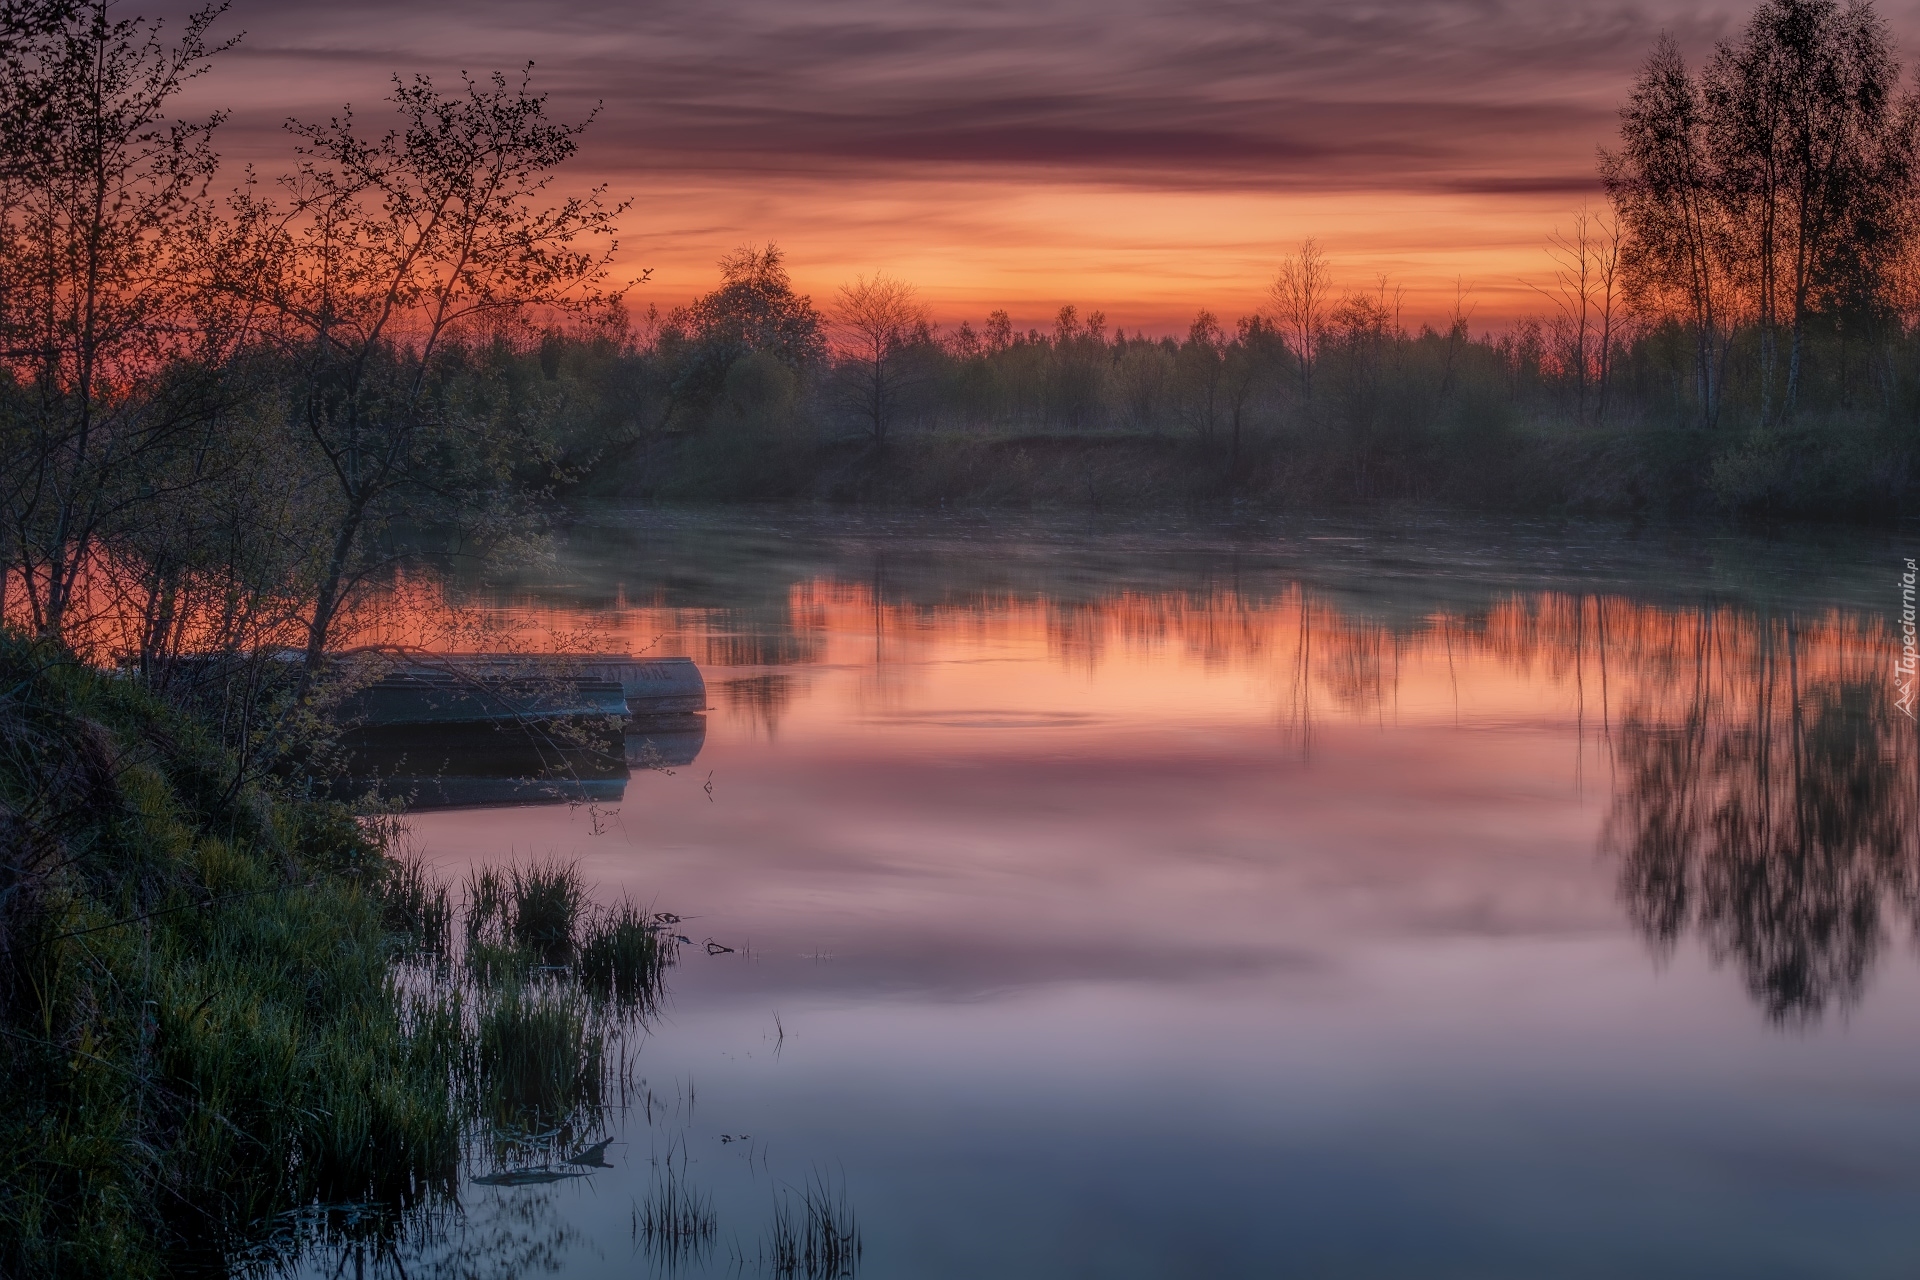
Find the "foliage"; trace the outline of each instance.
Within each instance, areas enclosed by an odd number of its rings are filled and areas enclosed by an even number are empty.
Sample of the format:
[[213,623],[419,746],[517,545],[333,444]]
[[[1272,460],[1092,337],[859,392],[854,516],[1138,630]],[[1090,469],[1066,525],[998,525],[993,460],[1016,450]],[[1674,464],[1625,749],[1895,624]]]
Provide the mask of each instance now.
[[328,550],[314,589],[303,679],[319,672],[339,609],[382,557],[373,536],[404,507],[416,519],[427,501],[447,520],[493,509],[515,448],[530,443],[512,420],[466,411],[473,362],[451,346],[460,338],[533,309],[562,310],[599,304],[617,209],[604,206],[601,189],[547,203],[551,171],[573,154],[583,127],[549,120],[545,96],[498,73],[445,94],[424,75],[396,83],[391,98],[402,127],[369,138],[348,111],[324,124],[292,124],[299,164],[282,182],[284,201],[244,191],[234,200],[234,216],[209,242],[219,292],[245,299],[265,316],[256,332],[285,372],[286,417],[336,482]]
[[448,890],[417,857],[388,855],[396,828],[355,822],[344,809],[235,784],[238,767],[196,720],[170,708],[136,682],[84,668],[45,643],[0,634],[0,1103],[0,1275],[124,1276],[169,1274],[197,1256],[211,1262],[261,1247],[316,1206],[380,1206],[368,1220],[393,1224],[407,1205],[448,1197],[464,1153],[511,1165],[594,1128],[625,1065],[624,1030],[655,1010],[673,942],[630,904],[590,908],[576,868],[559,862],[475,869],[459,928]]
[[204,448],[231,398],[218,373],[238,342],[238,320],[182,281],[175,246],[195,234],[205,213],[204,189],[218,162],[210,138],[221,116],[185,121],[169,114],[175,100],[223,48],[207,38],[219,7],[195,11],[172,44],[149,19],[113,17],[105,0],[11,0],[0,9],[0,454],[0,514],[13,586],[34,631],[60,636],[73,613],[87,610],[86,576],[97,539],[170,495],[166,486],[138,481],[169,448]]
[[452,1176],[459,1121],[428,1048],[403,1025],[392,985],[379,891],[388,864],[343,810],[230,787],[232,765],[197,726],[130,682],[79,668],[47,647],[0,634],[0,824],[6,827],[0,896],[0,1066],[8,1083],[0,1113],[0,1270],[12,1275],[157,1275],[163,1254],[222,1247],[223,1233],[303,1202],[378,1198],[406,1204]]
[[1722,42],[1696,77],[1670,36],[1659,40],[1621,114],[1621,148],[1603,155],[1602,169],[1625,231],[1621,261],[1633,297],[1649,314],[1676,318],[1692,330],[1698,413],[1709,430],[1717,423],[1726,391],[1728,351],[1743,329],[1755,340],[1749,372],[1765,420],[1798,407],[1811,322],[1823,317],[1884,315],[1894,300],[1892,287],[1913,235],[1915,164],[1920,161],[1920,99],[1899,89],[1901,72],[1889,32],[1868,3],[1830,0],[1763,0],[1738,39]]
[[782,251],[771,241],[759,250],[746,245],[720,260],[721,287],[670,314],[659,340],[674,400],[696,411],[708,409],[723,395],[734,365],[757,352],[771,357],[796,377],[807,374],[821,362],[826,352],[822,320],[808,297],[794,293]]
[[[1327,311],[1308,400],[1295,353],[1273,321],[1250,315],[1227,329],[1205,315],[1179,340],[1126,333],[1016,334],[991,347],[969,325],[911,349],[919,367],[899,396],[884,454],[874,450],[870,421],[854,414],[826,376],[727,402],[585,478],[586,491],[665,499],[819,498],[829,500],[1112,508],[1174,506],[1228,500],[1269,503],[1433,501],[1489,508],[1688,512],[1745,509],[1815,518],[1890,518],[1911,491],[1920,457],[1920,335],[1811,320],[1803,348],[1802,409],[1790,422],[1766,420],[1753,382],[1735,378],[1713,433],[1699,428],[1690,330],[1680,321],[1630,323],[1592,300],[1583,320],[1577,279],[1564,323],[1523,323],[1507,334],[1471,334],[1465,319],[1411,330],[1396,315],[1391,288],[1348,293]],[[1752,334],[1732,344],[1726,366],[1738,373],[1758,358]],[[736,387],[757,371],[751,359],[737,366]]]

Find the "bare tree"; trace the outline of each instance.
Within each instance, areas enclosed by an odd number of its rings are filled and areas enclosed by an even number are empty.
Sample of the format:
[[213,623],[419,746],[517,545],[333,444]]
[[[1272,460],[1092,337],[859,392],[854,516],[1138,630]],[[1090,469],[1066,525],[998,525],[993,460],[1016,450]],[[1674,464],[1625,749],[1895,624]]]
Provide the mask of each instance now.
[[1589,421],[1589,403],[1594,404],[1593,422],[1604,418],[1614,349],[1619,298],[1619,228],[1618,219],[1583,205],[1574,215],[1571,230],[1556,229],[1548,238],[1546,253],[1554,267],[1548,285],[1530,284],[1556,308],[1556,328],[1562,336],[1558,358],[1575,387],[1575,421],[1585,426]]
[[462,334],[509,316],[596,307],[619,295],[606,284],[615,218],[625,206],[607,207],[603,189],[549,201],[545,194],[555,167],[573,155],[585,125],[551,121],[545,96],[498,73],[444,94],[425,76],[396,82],[390,99],[401,117],[401,128],[368,138],[348,111],[324,124],[289,123],[300,160],[280,202],[247,191],[237,201],[235,234],[217,246],[228,289],[260,301],[272,314],[266,330],[292,369],[289,416],[334,482],[335,507],[309,621],[304,682],[320,671],[334,624],[347,600],[380,564],[373,537],[404,503],[427,512],[437,499],[470,515],[498,478],[485,472],[450,474],[449,459],[488,460],[476,436],[485,425],[436,392],[437,363]]
[[135,480],[145,458],[206,421],[230,329],[193,313],[201,292],[183,273],[177,247],[207,215],[205,187],[218,162],[210,141],[221,115],[187,121],[170,115],[174,100],[226,45],[209,43],[207,33],[222,7],[193,12],[170,44],[156,22],[112,17],[108,0],[7,0],[0,8],[0,452],[0,511],[7,545],[0,555],[0,588],[10,579],[34,631],[64,639],[104,531],[155,494]]
[[1270,289],[1269,294],[1280,329],[1298,360],[1303,397],[1311,401],[1313,386],[1313,373],[1325,332],[1328,308],[1333,290],[1331,270],[1324,254],[1312,238],[1304,240],[1294,257],[1283,263]]
[[876,449],[884,446],[910,377],[900,357],[928,323],[928,313],[913,286],[878,271],[870,278],[862,276],[840,289],[830,313],[839,357],[839,376],[849,404],[867,424]]

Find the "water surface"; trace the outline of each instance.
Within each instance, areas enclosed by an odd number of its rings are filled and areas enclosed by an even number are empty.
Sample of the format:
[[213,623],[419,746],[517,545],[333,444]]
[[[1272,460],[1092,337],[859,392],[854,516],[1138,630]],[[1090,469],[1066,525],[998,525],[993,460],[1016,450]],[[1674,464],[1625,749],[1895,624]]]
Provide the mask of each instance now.
[[[459,1229],[414,1260],[409,1274],[752,1275],[778,1187],[827,1179],[859,1215],[866,1277],[1912,1276],[1920,1261],[1920,980],[1912,944],[1920,885],[1915,729],[1891,701],[1899,539],[1833,534],[1773,540],[1606,525],[1328,518],[1238,523],[739,511],[587,513],[552,564],[415,609],[387,638],[459,644],[445,627],[506,626],[519,646],[686,653],[703,665],[712,704],[693,762],[635,775],[593,804],[464,808],[416,815],[415,836],[443,870],[537,854],[579,859],[589,880],[683,916],[690,939],[637,1069],[658,1102],[622,1117],[609,1171],[550,1187],[466,1188]],[[635,1237],[635,1210],[669,1158],[715,1205],[718,1239],[674,1268]]]

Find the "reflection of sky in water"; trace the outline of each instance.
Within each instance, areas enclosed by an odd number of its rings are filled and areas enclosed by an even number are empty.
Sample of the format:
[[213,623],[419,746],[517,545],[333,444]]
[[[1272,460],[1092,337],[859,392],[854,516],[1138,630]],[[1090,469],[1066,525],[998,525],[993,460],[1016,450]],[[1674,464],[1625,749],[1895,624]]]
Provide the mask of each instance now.
[[[1920,1257],[1920,1057],[1897,868],[1829,870],[1879,905],[1859,1002],[1782,1030],[1742,986],[1773,917],[1678,933],[1657,957],[1622,900],[1622,853],[1600,834],[1629,777],[1619,743],[1706,722],[1730,731],[1680,738],[1733,771],[1696,766],[1680,783],[1749,806],[1740,743],[1781,741],[1802,764],[1869,742],[1909,797],[1873,800],[1882,823],[1912,819],[1913,751],[1896,726],[1822,748],[1789,708],[1880,671],[1880,624],[1802,604],[1792,627],[1755,626],[1750,614],[1636,606],[1616,581],[1592,597],[1464,591],[1385,628],[1273,579],[1180,595],[1133,560],[974,591],[982,556],[927,548],[890,584],[858,538],[807,559],[721,539],[728,579],[651,591],[638,578],[578,609],[560,591],[521,598],[520,616],[577,626],[595,612],[613,642],[702,656],[715,709],[696,765],[634,779],[609,830],[566,808],[446,812],[417,818],[417,834],[443,867],[534,852],[581,858],[589,879],[691,918],[683,928],[741,949],[682,960],[668,1017],[643,1050],[640,1072],[663,1097],[694,1088],[698,1102],[627,1120],[619,1171],[557,1188],[474,1191],[476,1222],[497,1202],[551,1201],[567,1275],[645,1274],[629,1232],[652,1152],[683,1133],[693,1182],[713,1191],[721,1222],[713,1273],[754,1248],[776,1179],[842,1178],[865,1229],[867,1276],[1558,1275],[1904,1276]],[[1696,899],[1779,864],[1742,864],[1697,812],[1681,841]],[[1787,884],[1772,911],[1826,891]]]

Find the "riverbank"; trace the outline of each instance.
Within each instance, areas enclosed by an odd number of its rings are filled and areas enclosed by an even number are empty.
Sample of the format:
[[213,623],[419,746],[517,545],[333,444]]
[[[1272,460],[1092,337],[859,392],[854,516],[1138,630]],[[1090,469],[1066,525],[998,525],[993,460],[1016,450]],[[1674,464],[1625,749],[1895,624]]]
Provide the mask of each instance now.
[[452,1177],[458,1153],[458,1119],[432,1048],[404,1026],[389,967],[393,939],[380,892],[394,865],[344,807],[277,796],[243,779],[197,723],[127,681],[82,666],[52,650],[0,634],[0,921],[0,1272],[13,1275],[166,1275],[185,1257],[220,1252],[223,1232],[312,1200],[411,1200]]
[[415,1207],[457,1210],[462,1179],[498,1185],[592,1175],[594,1140],[630,1084],[630,1034],[650,1017],[675,946],[660,922],[626,902],[596,904],[571,863],[529,863],[477,870],[457,892],[401,847],[405,828],[244,775],[199,721],[124,676],[90,667],[53,648],[0,631],[0,1042],[0,1276],[138,1277],[223,1273],[316,1249],[388,1249]]

